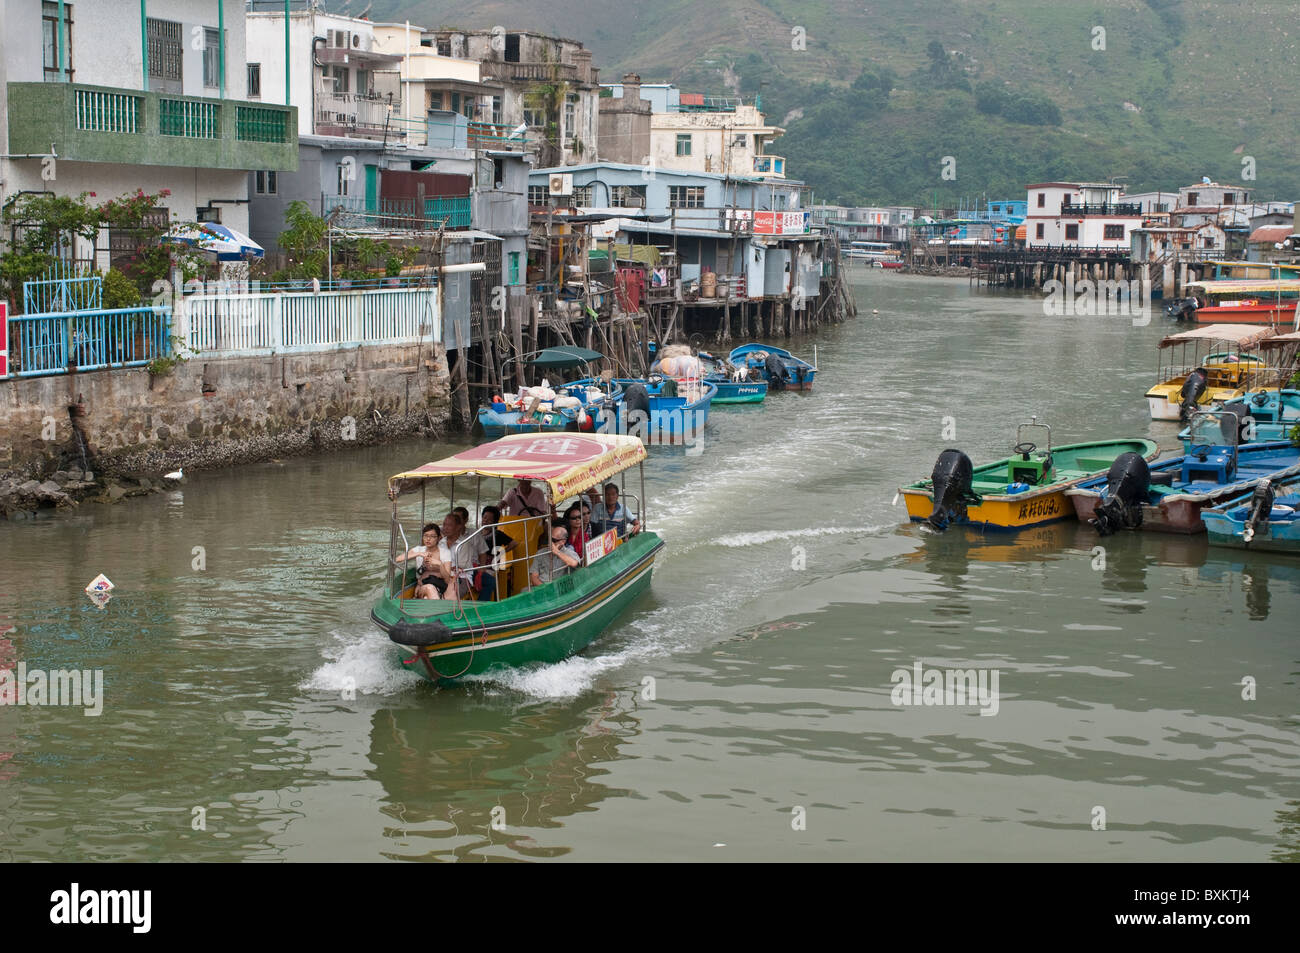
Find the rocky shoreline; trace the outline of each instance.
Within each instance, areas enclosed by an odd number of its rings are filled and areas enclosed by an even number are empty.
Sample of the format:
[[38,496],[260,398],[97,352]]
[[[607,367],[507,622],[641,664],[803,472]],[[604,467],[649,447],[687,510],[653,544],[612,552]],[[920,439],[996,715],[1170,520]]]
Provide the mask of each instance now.
[[121,451],[102,459],[91,453],[83,466],[66,462],[61,469],[37,473],[13,471],[0,472],[0,519],[19,520],[33,518],[39,511],[70,508],[84,502],[109,503],[160,492],[175,486],[177,481],[166,479],[163,474],[178,470],[212,470],[257,463],[287,457],[323,454],[353,446],[377,445],[415,437],[440,438],[447,434],[446,422],[435,420],[431,413],[422,411],[405,415],[356,420],[354,437],[346,435],[339,421],[315,422],[305,428],[273,434],[265,433],[234,441],[205,441],[137,451]]

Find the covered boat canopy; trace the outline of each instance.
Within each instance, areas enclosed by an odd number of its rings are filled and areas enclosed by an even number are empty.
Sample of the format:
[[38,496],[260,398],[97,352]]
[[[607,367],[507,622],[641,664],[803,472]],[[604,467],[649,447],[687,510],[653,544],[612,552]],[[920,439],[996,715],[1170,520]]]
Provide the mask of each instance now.
[[1207,340],[1228,342],[1241,347],[1249,347],[1257,345],[1264,340],[1273,337],[1275,333],[1273,328],[1249,325],[1227,324],[1212,324],[1168,336],[1161,340],[1159,347],[1166,348],[1201,340]]
[[1201,290],[1208,295],[1216,295],[1300,294],[1300,279],[1222,279],[1188,282],[1185,287],[1188,291]]
[[606,357],[599,352],[582,347],[572,346],[555,346],[540,351],[531,359],[526,362],[531,365],[563,369],[572,368],[580,365],[602,360]]
[[462,451],[447,458],[389,477],[389,498],[416,490],[427,480],[467,475],[514,480],[527,479],[547,485],[553,502],[580,494],[645,459],[647,454],[640,438],[634,435],[558,433],[554,434],[514,434]]

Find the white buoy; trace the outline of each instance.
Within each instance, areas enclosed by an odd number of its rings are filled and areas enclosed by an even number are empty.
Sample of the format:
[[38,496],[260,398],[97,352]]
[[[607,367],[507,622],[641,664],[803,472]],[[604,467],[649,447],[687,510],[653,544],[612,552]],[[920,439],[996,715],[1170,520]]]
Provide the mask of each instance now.
[[878,309],[873,309],[872,312],[872,314],[879,314],[879,313]]
[[164,479],[175,480],[180,480],[183,476],[183,470],[179,468],[177,470],[164,475]]
[[899,499],[899,495],[900,494],[896,493],[892,500],[891,505],[892,506],[896,505]]

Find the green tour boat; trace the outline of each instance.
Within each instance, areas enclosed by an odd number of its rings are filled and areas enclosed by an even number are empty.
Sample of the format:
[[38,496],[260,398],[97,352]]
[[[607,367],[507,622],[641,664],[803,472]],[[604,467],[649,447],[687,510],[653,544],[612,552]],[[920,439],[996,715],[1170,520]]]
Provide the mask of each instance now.
[[[372,619],[397,644],[402,663],[438,684],[499,668],[560,661],[586,648],[649,584],[654,559],[664,542],[643,526],[645,448],[638,436],[566,433],[510,435],[389,478],[392,507],[388,568],[384,592],[372,610]],[[440,546],[440,566],[451,573],[440,598],[416,598],[416,591],[430,595],[405,527],[413,527],[418,540],[429,516],[437,522],[459,502],[481,515],[483,506],[509,500],[513,492],[517,503],[544,498],[541,508],[518,507],[522,512],[502,515],[499,521],[464,529],[452,543]],[[549,541],[565,535],[550,515],[560,503],[602,489],[593,504],[589,538],[567,557],[579,564],[570,569],[562,556],[548,554]],[[635,466],[641,476],[637,494],[626,493],[626,474]],[[612,513],[597,499],[613,496],[610,486],[620,487]],[[548,579],[537,572],[539,554]]]

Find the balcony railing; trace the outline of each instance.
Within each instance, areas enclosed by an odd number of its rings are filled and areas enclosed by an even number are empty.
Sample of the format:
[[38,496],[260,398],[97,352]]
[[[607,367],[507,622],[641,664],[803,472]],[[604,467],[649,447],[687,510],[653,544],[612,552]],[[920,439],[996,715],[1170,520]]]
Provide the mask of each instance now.
[[220,105],[211,102],[166,98],[161,98],[159,102],[160,134],[190,138],[213,139],[218,138],[220,130]]
[[128,165],[178,166],[235,170],[264,169],[284,171],[297,169],[297,121],[292,107],[68,83],[9,83],[7,116],[9,153],[46,153],[54,141],[60,159]]
[[589,82],[594,81],[580,75],[578,67],[573,64],[544,62],[521,63],[506,63],[501,66],[485,63],[484,68],[494,67],[498,75],[502,71],[508,72],[512,79],[519,81],[537,81],[548,82],[554,80],[576,82]]
[[127,133],[132,134],[139,132],[142,96],[87,88],[75,88],[76,129],[87,131]]
[[1076,204],[1062,203],[1060,215],[1065,216],[1085,216],[1089,215],[1110,216],[1140,216],[1142,212],[1140,203],[1111,203],[1089,204]]
[[444,224],[447,229],[461,229],[471,227],[471,197],[433,197],[425,199],[423,209],[418,208],[418,199],[408,198],[367,200],[361,196],[325,195],[322,200],[322,213],[327,216],[334,212],[334,224],[342,228],[381,228],[417,231],[435,230]]
[[[377,94],[342,93],[317,87],[316,96],[316,111],[315,118],[318,133],[329,128],[356,134],[381,134],[385,131],[389,118],[400,113],[400,100]],[[399,127],[389,130],[390,137],[400,138],[404,133]]]
[[520,151],[525,147],[525,138],[521,135],[517,137],[512,137],[512,128],[504,124],[485,122],[471,121],[468,126],[467,144],[469,149],[484,149]]

